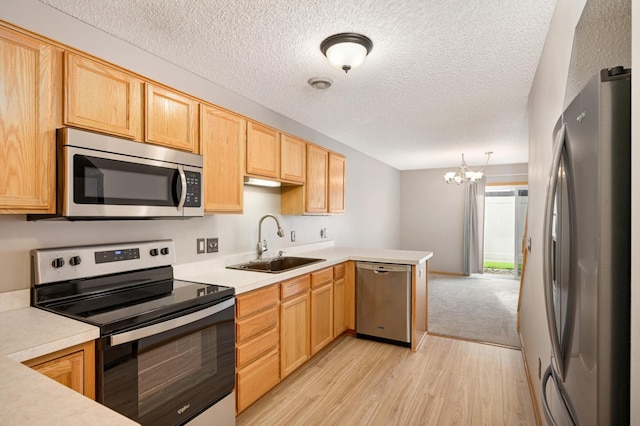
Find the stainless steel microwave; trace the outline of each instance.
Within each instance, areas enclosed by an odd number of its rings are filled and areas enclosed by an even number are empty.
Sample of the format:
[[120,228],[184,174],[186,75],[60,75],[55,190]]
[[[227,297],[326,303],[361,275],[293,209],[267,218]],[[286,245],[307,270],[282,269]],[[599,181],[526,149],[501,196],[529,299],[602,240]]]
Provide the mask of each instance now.
[[203,161],[202,156],[177,150],[123,139],[73,128],[62,128],[57,130],[57,210],[55,215],[28,215],[29,220],[53,218],[64,218],[72,220],[183,218],[203,216]]

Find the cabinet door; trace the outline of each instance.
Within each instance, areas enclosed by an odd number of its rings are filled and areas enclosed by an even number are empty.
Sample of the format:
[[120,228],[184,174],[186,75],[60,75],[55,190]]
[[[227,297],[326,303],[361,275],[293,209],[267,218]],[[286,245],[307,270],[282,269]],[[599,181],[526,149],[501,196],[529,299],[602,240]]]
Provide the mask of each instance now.
[[334,338],[338,336],[348,329],[346,302],[347,298],[346,293],[346,267],[347,263],[343,263],[333,267],[334,303]]
[[281,137],[281,169],[280,176],[281,180],[303,183],[305,182],[306,163],[306,142],[288,135],[283,134]]
[[238,413],[245,409],[276,385],[280,382],[279,371],[279,362],[277,350],[274,350],[245,368],[238,370],[237,375],[237,409]]
[[281,367],[281,377],[283,378],[289,375],[310,358],[310,329],[309,325],[310,313],[310,297],[308,292],[289,300],[281,302],[280,309],[280,319],[281,323],[280,336],[281,359],[280,363]]
[[92,399],[95,399],[95,345],[93,341],[78,345],[36,358],[22,363],[29,367],[58,382]]
[[338,336],[347,330],[346,318],[345,311],[345,278],[339,278],[334,283],[334,338]]
[[333,153],[329,153],[329,158],[329,213],[343,213],[345,210],[345,157]]
[[246,139],[246,120],[240,117],[222,110],[208,106],[202,104],[201,109],[201,127],[200,125],[202,153],[204,157],[205,195],[205,211],[211,213],[217,212],[224,213],[243,213],[243,152]]
[[80,351],[31,367],[31,368],[60,383],[65,386],[70,388],[80,393],[84,392],[83,377],[83,353]]
[[183,150],[199,154],[198,129],[198,102],[193,99],[172,91],[146,83],[145,141],[156,144]]
[[54,83],[53,78],[54,51],[51,46],[7,29],[0,29],[0,88],[2,95],[0,106],[0,213],[53,213],[55,208],[55,127],[52,116]]
[[271,128],[249,121],[247,130],[246,174],[277,179],[280,177],[280,133]]
[[311,291],[311,339],[312,355],[314,355],[333,340],[333,286],[331,282],[323,286],[316,288]]
[[311,213],[328,213],[327,195],[328,177],[328,151],[313,145],[307,145],[307,177],[305,186],[306,190],[306,212]]
[[141,103],[140,82],[133,76],[110,66],[65,51],[65,124],[104,132],[129,138],[141,137]]

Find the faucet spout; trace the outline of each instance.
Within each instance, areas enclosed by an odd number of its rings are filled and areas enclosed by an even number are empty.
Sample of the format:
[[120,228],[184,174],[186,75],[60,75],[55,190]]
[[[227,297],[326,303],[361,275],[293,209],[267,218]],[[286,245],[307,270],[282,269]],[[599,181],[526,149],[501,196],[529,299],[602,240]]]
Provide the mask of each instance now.
[[284,237],[284,232],[277,217],[271,214],[267,214],[260,219],[258,227],[258,241],[256,249],[257,249],[257,259],[262,259],[262,254],[267,251],[266,244],[266,239],[263,243],[261,232],[262,233],[261,227],[264,220],[269,217],[275,220],[277,227],[277,234],[280,238]]

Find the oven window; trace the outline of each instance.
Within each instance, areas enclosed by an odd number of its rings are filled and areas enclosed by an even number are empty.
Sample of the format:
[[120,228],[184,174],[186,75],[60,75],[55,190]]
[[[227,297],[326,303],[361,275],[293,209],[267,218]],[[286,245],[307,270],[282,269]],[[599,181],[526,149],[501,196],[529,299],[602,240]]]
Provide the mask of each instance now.
[[235,341],[234,306],[212,316],[178,328],[138,340],[110,347],[108,337],[101,339],[98,354],[98,381],[97,398],[99,402],[144,425],[163,426],[182,424],[229,394],[235,386]]
[[81,155],[74,155],[74,203],[81,204],[130,205],[176,206],[178,202],[178,187],[179,177],[177,169],[140,164]]
[[166,403],[167,394],[173,388],[182,388],[209,381],[217,375],[216,328],[210,328],[177,339],[168,344],[156,347],[138,354],[138,410],[140,416],[144,416]]

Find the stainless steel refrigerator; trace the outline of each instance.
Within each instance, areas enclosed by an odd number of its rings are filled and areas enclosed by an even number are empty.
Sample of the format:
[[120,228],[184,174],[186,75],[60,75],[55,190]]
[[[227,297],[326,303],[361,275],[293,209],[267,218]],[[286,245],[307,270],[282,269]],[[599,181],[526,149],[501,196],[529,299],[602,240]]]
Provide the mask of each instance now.
[[547,320],[552,347],[550,362],[542,381],[543,402],[547,422],[552,425],[629,425],[630,361],[631,160],[631,70],[616,67],[598,72],[572,101],[559,120],[554,133],[553,161],[547,192],[544,233],[544,280]]

